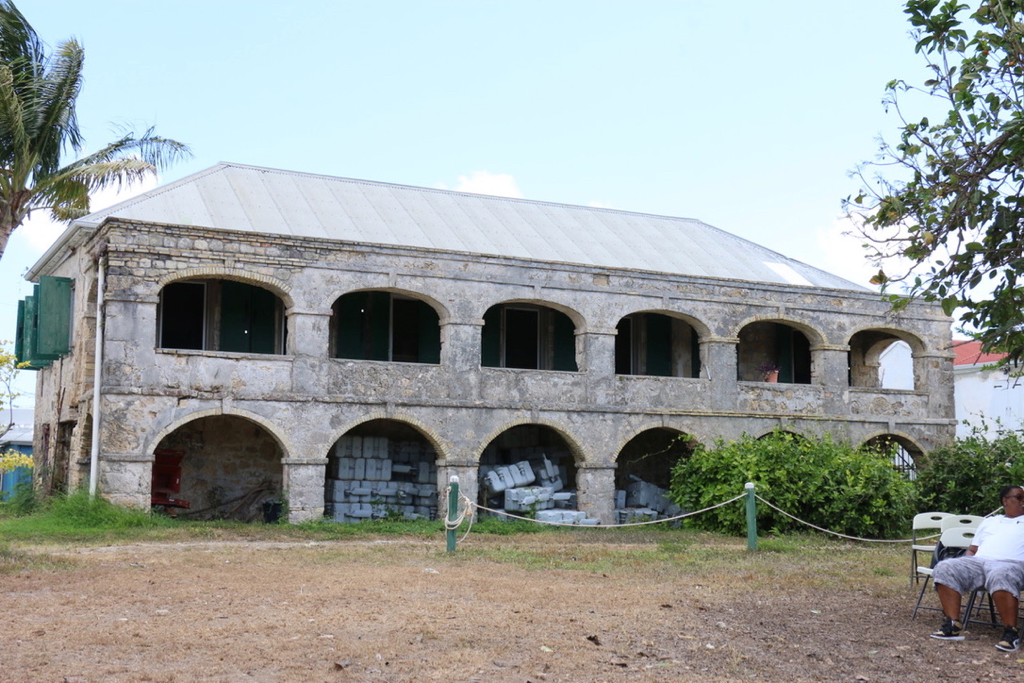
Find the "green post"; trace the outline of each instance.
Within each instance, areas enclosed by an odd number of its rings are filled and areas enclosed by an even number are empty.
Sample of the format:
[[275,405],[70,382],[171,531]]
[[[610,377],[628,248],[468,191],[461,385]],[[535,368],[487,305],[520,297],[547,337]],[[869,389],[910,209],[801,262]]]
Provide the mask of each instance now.
[[459,485],[458,475],[451,475],[450,481],[448,501],[447,526],[447,552],[454,552],[456,548],[456,536],[457,528],[455,525],[458,519]]
[[755,492],[755,485],[751,482],[747,482],[745,486],[747,496],[746,503],[747,537],[748,550],[753,551],[757,551],[757,518]]

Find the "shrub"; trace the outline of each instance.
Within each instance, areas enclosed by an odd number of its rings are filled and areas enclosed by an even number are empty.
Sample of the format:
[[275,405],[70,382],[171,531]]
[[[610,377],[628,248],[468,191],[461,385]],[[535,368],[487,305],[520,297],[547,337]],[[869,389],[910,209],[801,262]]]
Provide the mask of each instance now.
[[1018,432],[1004,432],[991,441],[976,429],[969,437],[957,439],[953,444],[935,449],[918,468],[917,486],[920,510],[986,515],[998,507],[997,492],[1005,484],[1024,484],[1024,440]]
[[[705,508],[733,497],[742,492],[745,482],[754,482],[758,495],[789,514],[826,529],[850,535],[878,538],[893,538],[905,530],[913,513],[913,485],[892,466],[891,454],[860,450],[826,436],[819,440],[805,439],[789,433],[778,431],[759,439],[747,436],[729,444],[719,440],[712,449],[699,448],[688,458],[680,461],[673,470],[671,498],[684,509],[693,510]],[[742,535],[746,530],[745,507],[738,503],[688,518],[688,525],[705,530]],[[758,529],[781,531],[806,530],[805,526],[759,502],[758,507]]]

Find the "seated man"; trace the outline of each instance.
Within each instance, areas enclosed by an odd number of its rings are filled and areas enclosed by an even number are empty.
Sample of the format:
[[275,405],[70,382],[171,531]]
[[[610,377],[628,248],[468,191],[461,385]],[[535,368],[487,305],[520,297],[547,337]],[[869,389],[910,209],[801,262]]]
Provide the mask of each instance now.
[[1010,652],[1017,650],[1020,642],[1017,624],[1020,591],[1024,583],[1024,488],[1017,486],[1006,486],[1001,489],[999,495],[1005,514],[985,519],[979,526],[972,544],[963,556],[942,561],[935,565],[933,577],[945,617],[944,624],[930,637],[946,640],[963,640],[960,618],[962,595],[981,588],[987,590],[1004,626],[1003,637],[995,646],[1000,650]]

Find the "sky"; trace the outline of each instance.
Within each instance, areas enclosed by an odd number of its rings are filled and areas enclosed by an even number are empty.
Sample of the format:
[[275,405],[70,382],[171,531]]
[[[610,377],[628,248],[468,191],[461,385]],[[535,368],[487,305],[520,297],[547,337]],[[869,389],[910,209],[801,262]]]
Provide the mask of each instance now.
[[[873,271],[842,215],[841,199],[860,189],[848,172],[875,155],[880,137],[895,140],[900,122],[882,106],[885,84],[896,77],[918,84],[927,77],[899,1],[741,0],[721,4],[694,0],[422,0],[292,0],[288,3],[240,0],[23,0],[16,4],[50,47],[72,36],[86,48],[85,85],[79,98],[78,117],[89,153],[128,130],[156,132],[191,145],[194,157],[161,172],[159,184],[173,181],[223,161],[311,173],[694,218],[864,285]],[[62,230],[36,215],[30,224],[16,231],[0,264],[0,340],[14,338],[17,299],[32,293],[23,276]],[[19,406],[30,407],[35,375],[19,378]],[[108,195],[93,202],[98,209],[116,200]]]

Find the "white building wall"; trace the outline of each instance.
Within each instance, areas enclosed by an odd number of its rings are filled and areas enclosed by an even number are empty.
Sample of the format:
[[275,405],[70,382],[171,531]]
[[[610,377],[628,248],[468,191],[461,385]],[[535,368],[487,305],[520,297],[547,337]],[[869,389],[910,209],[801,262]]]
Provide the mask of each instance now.
[[1011,376],[1007,368],[991,368],[985,365],[957,366],[954,371],[954,399],[957,424],[957,437],[965,437],[977,429],[986,436],[992,438],[1002,431],[1022,429],[1022,417],[1024,413],[1024,378]]

